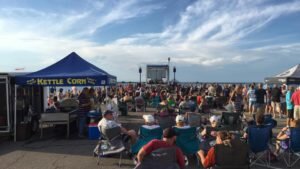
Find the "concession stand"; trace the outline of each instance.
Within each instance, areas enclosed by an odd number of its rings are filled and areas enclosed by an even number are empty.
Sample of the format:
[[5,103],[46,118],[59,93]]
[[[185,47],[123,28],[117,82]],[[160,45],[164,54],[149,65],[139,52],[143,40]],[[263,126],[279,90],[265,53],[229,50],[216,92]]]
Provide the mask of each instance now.
[[[26,87],[37,88],[39,92],[39,96],[41,106],[39,108],[35,108],[35,112],[39,113],[39,125],[41,129],[41,137],[43,132],[43,124],[63,124],[67,125],[67,136],[69,136],[69,131],[70,123],[75,120],[77,115],[76,111],[77,107],[76,103],[68,103],[69,107],[64,107],[65,111],[48,113],[44,112],[46,106],[41,95],[46,92],[45,87],[55,87],[60,86],[60,87],[83,86],[107,86],[116,85],[116,77],[99,68],[83,59],[78,55],[74,52],[73,52],[66,57],[50,66],[36,72],[18,76],[15,77],[15,93],[19,87]],[[17,109],[17,102],[18,98],[16,93],[15,95],[15,100],[14,119],[13,123],[14,125],[14,139],[16,142],[17,135],[17,131],[20,121]]]

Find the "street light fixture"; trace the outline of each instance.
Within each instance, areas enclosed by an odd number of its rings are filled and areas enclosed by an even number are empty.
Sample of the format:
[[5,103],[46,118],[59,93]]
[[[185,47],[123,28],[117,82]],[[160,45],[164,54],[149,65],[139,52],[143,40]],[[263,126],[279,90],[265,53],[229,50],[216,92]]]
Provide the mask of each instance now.
[[140,80],[140,87],[141,85],[141,77],[142,69],[143,68],[139,67]]
[[174,65],[173,70],[174,76],[174,80],[173,84],[175,84],[175,77],[176,71],[176,67]]
[[168,66],[167,77],[168,75],[167,82],[169,86],[169,82],[170,78],[169,79],[170,73],[170,57],[168,57]]

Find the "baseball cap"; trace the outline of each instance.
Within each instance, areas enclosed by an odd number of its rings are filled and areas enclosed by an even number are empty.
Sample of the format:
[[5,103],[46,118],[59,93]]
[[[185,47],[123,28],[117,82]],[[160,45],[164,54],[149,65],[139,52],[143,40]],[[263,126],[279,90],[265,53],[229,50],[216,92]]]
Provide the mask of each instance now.
[[145,122],[149,123],[153,123],[155,121],[153,116],[151,115],[143,115],[143,120],[144,118]]
[[183,122],[185,118],[184,117],[183,115],[177,115],[175,121],[176,119],[176,122],[182,121]]
[[166,138],[171,138],[178,135],[178,133],[172,128],[167,128],[163,130],[163,137]]
[[104,116],[108,115],[109,114],[113,114],[113,111],[109,110],[107,110],[104,112]]
[[212,116],[211,116],[209,120],[211,123],[215,121],[216,123],[219,119],[218,116],[214,115]]

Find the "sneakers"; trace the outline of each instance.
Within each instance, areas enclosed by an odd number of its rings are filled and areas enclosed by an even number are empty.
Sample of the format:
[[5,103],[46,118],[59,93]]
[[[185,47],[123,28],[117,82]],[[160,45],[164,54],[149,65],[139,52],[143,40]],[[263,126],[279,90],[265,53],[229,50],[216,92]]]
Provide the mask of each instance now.
[[137,165],[138,163],[138,161],[136,157],[132,159],[134,160],[133,161],[134,165]]

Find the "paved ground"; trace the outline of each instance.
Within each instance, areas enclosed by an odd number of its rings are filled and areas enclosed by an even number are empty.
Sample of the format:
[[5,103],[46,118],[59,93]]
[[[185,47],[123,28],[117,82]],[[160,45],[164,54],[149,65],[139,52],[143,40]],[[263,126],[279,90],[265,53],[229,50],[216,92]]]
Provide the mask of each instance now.
[[[94,169],[98,168],[109,169],[114,169],[119,167],[117,165],[118,161],[118,156],[103,159],[100,166],[97,165],[96,159],[92,155],[93,148],[95,147],[97,141],[95,140],[79,139],[73,134],[70,139],[64,139],[64,133],[56,132],[52,129],[45,132],[45,136],[43,139],[39,139],[38,134],[29,140],[15,143],[10,140],[0,140],[0,169]],[[134,129],[137,131],[139,126],[143,123],[141,116],[144,113],[138,112],[136,113],[130,112],[129,116],[125,117],[119,117],[125,127]],[[134,166],[131,160],[129,160],[124,154],[124,159],[122,162],[122,169],[132,169]],[[188,169],[202,168],[196,165],[196,161],[192,157]],[[282,161],[272,164],[277,167],[285,168]],[[280,129],[284,124],[284,120],[278,120]],[[294,167],[295,168],[300,168],[300,163]],[[251,167],[254,168],[261,168],[259,167]]]

